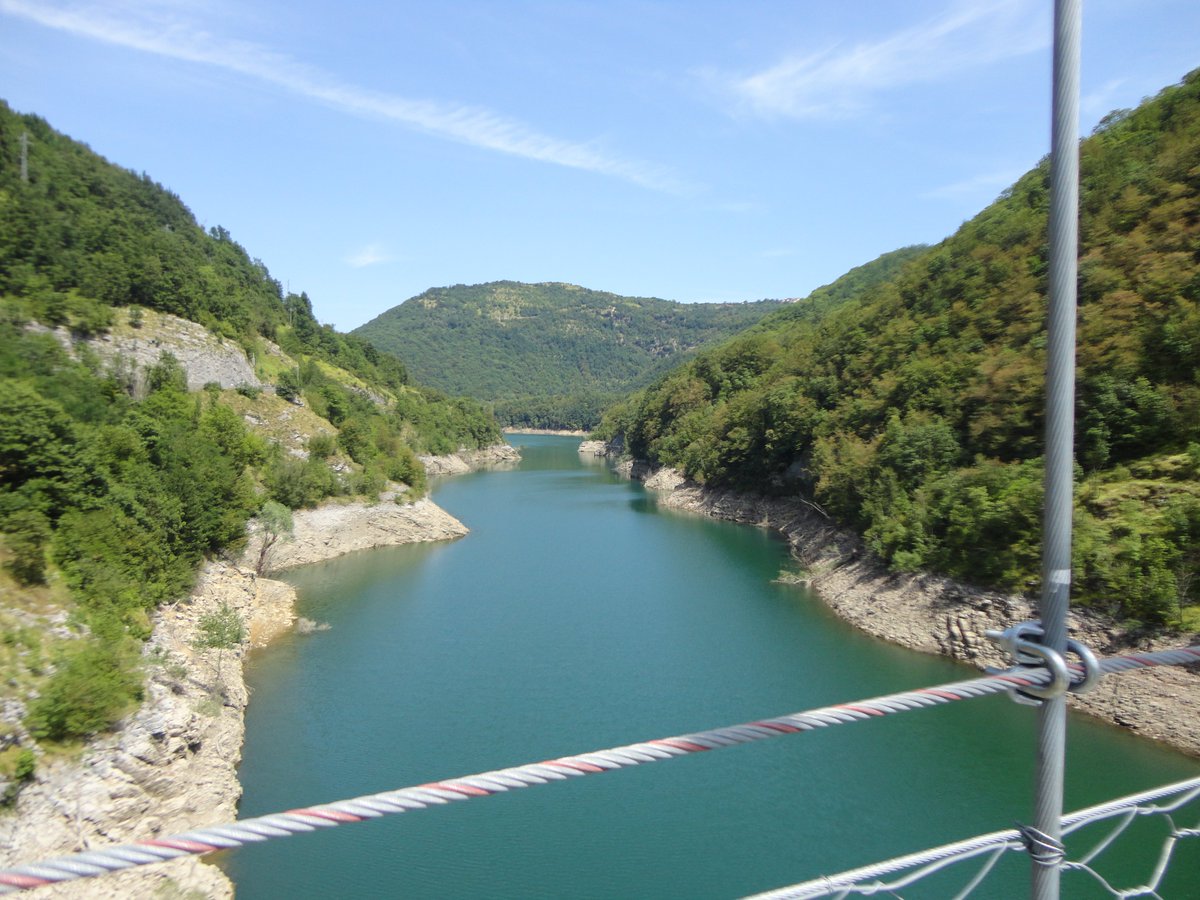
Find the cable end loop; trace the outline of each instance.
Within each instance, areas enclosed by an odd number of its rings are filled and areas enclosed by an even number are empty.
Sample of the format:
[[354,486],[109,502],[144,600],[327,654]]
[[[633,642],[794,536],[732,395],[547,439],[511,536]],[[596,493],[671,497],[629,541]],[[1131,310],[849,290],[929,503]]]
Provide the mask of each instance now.
[[[1078,658],[1079,663],[1069,666],[1062,654],[1040,643],[1045,634],[1039,620],[1018,623],[1003,630],[989,630],[984,633],[989,639],[1006,651],[1017,667],[1048,670],[1050,676],[1046,684],[1010,690],[1010,695],[1017,703],[1038,706],[1045,700],[1060,696],[1067,692],[1084,693],[1093,689],[1100,679],[1102,672],[1098,659],[1088,647],[1072,639],[1067,641],[1067,652]],[[1077,679],[1072,677],[1073,673],[1080,675]]]

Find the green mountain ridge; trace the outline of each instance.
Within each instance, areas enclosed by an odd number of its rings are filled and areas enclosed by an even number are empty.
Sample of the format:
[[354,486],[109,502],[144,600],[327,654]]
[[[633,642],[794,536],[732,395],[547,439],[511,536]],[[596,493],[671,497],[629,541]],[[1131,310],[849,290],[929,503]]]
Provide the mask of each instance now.
[[[607,412],[597,437],[622,436],[631,455],[678,468],[699,482],[773,494],[802,494],[863,535],[871,548],[897,570],[933,569],[976,584],[1014,590],[1036,588],[1040,565],[1048,188],[1048,165],[1045,161],[942,243],[914,257],[881,283],[846,289],[850,298],[816,316],[776,314],[753,329],[698,357]],[[1113,112],[1081,146],[1081,233],[1079,289],[1075,596],[1083,601],[1147,623],[1195,623],[1200,571],[1200,152],[1200,75],[1199,69],[1137,109]]]
[[415,378],[449,392],[493,403],[498,417],[507,424],[535,427],[590,427],[598,421],[600,408],[625,392],[643,386],[700,347],[735,334],[782,305],[782,301],[690,304],[645,297],[628,297],[563,283],[529,284],[505,281],[430,289],[353,330],[352,334],[404,359]]

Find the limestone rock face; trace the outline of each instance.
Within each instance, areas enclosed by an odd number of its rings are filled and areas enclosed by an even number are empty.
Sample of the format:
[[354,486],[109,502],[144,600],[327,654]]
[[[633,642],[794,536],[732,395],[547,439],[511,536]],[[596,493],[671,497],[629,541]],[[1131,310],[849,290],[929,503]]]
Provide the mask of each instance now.
[[[141,328],[117,327],[104,334],[88,338],[84,343],[104,361],[110,363],[120,357],[128,363],[135,383],[141,385],[144,378],[144,368],[156,364],[164,351],[174,355],[185,371],[189,390],[200,390],[206,383],[217,382],[224,390],[244,385],[261,388],[263,384],[259,379],[244,350],[236,342],[215,335],[201,325],[169,314],[146,311]],[[61,327],[52,332],[69,350],[74,348],[74,340],[67,329]]]
[[609,446],[606,442],[597,440],[585,440],[580,443],[578,450],[580,454],[602,457],[609,456],[610,452]]
[[418,457],[425,468],[427,475],[432,477],[441,476],[465,474],[471,471],[470,465],[457,454],[443,456],[432,456],[426,455]]
[[651,490],[672,491],[681,486],[686,480],[682,474],[671,468],[665,467],[658,470],[645,479],[645,486]]

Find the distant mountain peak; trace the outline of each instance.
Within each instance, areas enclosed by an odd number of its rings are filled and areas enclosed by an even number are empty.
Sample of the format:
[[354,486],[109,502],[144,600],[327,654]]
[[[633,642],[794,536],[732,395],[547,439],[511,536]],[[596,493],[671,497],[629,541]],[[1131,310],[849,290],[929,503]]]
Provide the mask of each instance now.
[[594,423],[604,402],[649,383],[667,367],[702,346],[732,336],[781,306],[779,301],[689,304],[655,298],[624,296],[564,282],[500,282],[432,288],[387,311],[353,332],[381,349],[401,355],[416,377],[445,391],[496,403],[499,415],[506,404],[537,406],[549,399],[588,396],[588,421],[566,423],[580,428]]

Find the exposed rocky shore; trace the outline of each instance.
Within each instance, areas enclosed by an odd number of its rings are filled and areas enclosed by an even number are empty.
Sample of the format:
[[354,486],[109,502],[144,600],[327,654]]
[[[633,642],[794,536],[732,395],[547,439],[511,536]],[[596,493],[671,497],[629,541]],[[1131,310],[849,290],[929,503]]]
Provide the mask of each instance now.
[[[1002,653],[985,637],[984,632],[1038,617],[1033,604],[1027,598],[976,589],[933,574],[894,574],[866,550],[859,538],[836,527],[817,510],[798,500],[758,497],[707,489],[685,480],[678,472],[625,462],[617,468],[660,492],[660,502],[666,506],[731,521],[771,528],[785,535],[802,570],[798,579],[811,587],[822,600],[841,617],[877,637],[919,651],[942,654],[978,667],[1010,665]],[[1200,756],[1200,666],[1149,669],[1106,677],[1092,693],[1068,696],[1072,706],[1105,721],[1172,746],[1191,755]],[[1102,656],[1145,650],[1167,649],[1197,643],[1198,635],[1148,636],[1126,630],[1113,620],[1076,608],[1068,617],[1072,636]],[[590,446],[580,452],[602,452],[604,445]]]
[[[168,835],[234,818],[241,789],[236,777],[243,737],[243,713],[248,699],[240,661],[250,646],[261,646],[292,623],[294,594],[289,585],[257,577],[249,570],[214,561],[206,565],[190,598],[156,612],[154,634],[145,647],[146,685],[143,705],[123,722],[119,730],[90,744],[77,756],[41,758],[34,782],[22,791],[16,814],[0,818],[0,865],[10,866],[101,846]],[[104,877],[39,889],[38,896],[68,898],[176,897],[193,890],[205,897],[232,898],[232,885],[219,869],[192,857]],[[247,625],[249,640],[231,651],[195,649],[199,620],[225,605],[237,611]]]
[[[190,598],[156,612],[153,633],[144,650],[147,677],[144,704],[122,722],[116,732],[92,742],[78,754],[39,759],[34,780],[21,793],[15,813],[0,818],[0,868],[106,845],[163,836],[234,819],[242,788],[237,780],[248,697],[240,663],[250,648],[262,646],[295,624],[294,593],[288,584],[256,576],[249,564],[207,563]],[[399,504],[387,493],[378,502],[330,504],[294,515],[294,540],[277,543],[268,556],[268,569],[281,570],[379,546],[457,538],[469,529],[428,499]],[[71,898],[233,897],[233,886],[219,868],[194,857],[41,889],[37,896]],[[199,621],[225,604],[238,612],[247,627],[247,640],[233,651],[196,650]],[[445,472],[516,462],[520,454],[506,446],[436,458]],[[258,536],[253,534],[244,560],[257,560]]]
[[520,452],[505,442],[481,449],[463,449],[453,454],[445,456],[419,456],[429,476],[440,476],[464,474],[475,470],[505,468],[514,466],[520,461]]
[[608,446],[604,441],[592,440],[584,440],[579,445],[578,452],[585,455],[600,456],[604,456],[608,455]]
[[[316,509],[296,511],[293,515],[294,528],[291,540],[281,540],[268,551],[266,570],[274,572],[331,559],[351,552],[423,541],[450,540],[467,534],[469,529],[426,497],[411,503],[395,503],[391,493],[382,496],[379,502],[328,503]],[[253,534],[242,561],[246,565],[257,559],[261,546],[261,535]]]

